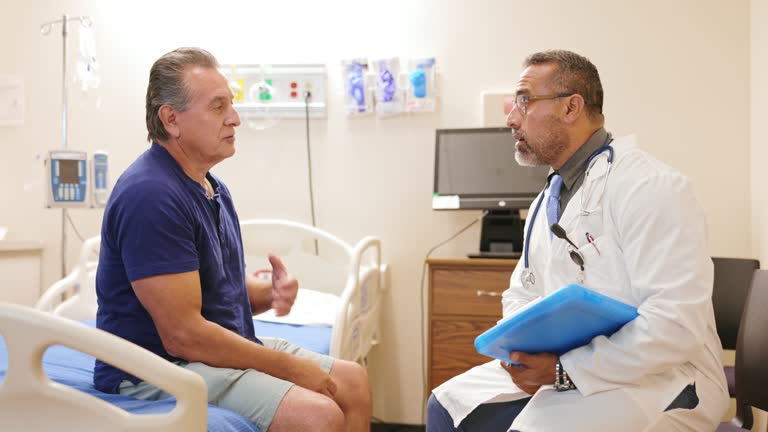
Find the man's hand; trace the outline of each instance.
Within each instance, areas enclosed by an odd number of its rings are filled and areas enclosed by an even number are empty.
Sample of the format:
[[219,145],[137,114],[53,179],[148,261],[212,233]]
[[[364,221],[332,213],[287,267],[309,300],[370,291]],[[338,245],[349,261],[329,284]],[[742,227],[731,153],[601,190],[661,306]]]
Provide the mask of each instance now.
[[269,260],[272,267],[272,299],[271,306],[275,311],[275,315],[280,316],[287,315],[290,311],[295,301],[298,290],[298,281],[288,273],[283,263],[279,257],[273,255],[269,255]]
[[291,375],[288,380],[299,386],[325,395],[332,399],[334,398],[337,388],[335,383],[329,374],[324,371],[318,364],[311,360],[293,356],[291,364]]
[[552,385],[555,381],[555,368],[557,356],[547,353],[533,355],[517,352],[510,353],[510,360],[521,365],[510,365],[504,362],[501,362],[502,367],[509,373],[514,383],[525,392],[532,395],[543,385]]

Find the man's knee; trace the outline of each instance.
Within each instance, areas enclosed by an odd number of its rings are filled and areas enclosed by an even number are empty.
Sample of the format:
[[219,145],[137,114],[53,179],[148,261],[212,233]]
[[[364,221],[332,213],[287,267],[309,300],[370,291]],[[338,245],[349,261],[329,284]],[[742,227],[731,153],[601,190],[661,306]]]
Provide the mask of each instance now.
[[458,430],[453,425],[453,419],[444,407],[440,403],[437,399],[434,394],[431,394],[427,402],[427,430],[437,432],[450,432]]
[[[315,425],[325,425],[325,430],[332,431],[342,431],[346,429],[346,423],[344,414],[339,406],[332,400],[321,395],[322,400],[318,400],[316,403],[308,404],[306,407],[308,416]],[[317,426],[312,427],[310,423],[310,426],[314,431]]]
[[343,387],[343,391],[349,395],[352,402],[360,404],[370,404],[371,397],[370,392],[371,392],[367,370],[358,364],[353,362],[341,360],[335,360],[331,375],[337,383]]
[[441,413],[446,411],[442,406],[437,399],[434,394],[430,394],[430,396],[427,402],[427,415]]
[[366,369],[362,366],[356,363],[349,362],[350,365],[349,370],[351,381],[354,387],[358,389],[363,393],[369,395],[370,391],[370,387],[368,374]]
[[353,384],[368,386],[368,377],[367,370],[360,365],[354,362],[343,360],[334,360],[334,368],[338,369],[352,385]]
[[346,427],[346,422],[344,414],[338,404],[328,397],[294,385],[281,402],[269,428],[269,432],[275,432],[305,430],[327,431],[331,432],[344,431]]

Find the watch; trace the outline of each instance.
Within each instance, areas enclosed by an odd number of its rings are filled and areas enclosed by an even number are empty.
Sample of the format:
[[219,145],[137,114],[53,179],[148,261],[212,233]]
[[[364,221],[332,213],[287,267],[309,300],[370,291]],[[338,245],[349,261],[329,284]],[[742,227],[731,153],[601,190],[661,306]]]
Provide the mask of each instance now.
[[571,381],[569,376],[564,370],[560,361],[559,356],[556,361],[555,370],[556,373],[555,380],[553,387],[556,391],[565,391],[577,389],[576,388],[575,384]]

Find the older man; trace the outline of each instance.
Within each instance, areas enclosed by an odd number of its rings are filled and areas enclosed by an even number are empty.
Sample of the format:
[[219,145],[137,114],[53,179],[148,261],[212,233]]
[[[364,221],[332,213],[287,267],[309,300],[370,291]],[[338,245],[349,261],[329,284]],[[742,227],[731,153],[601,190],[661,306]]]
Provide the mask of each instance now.
[[[281,340],[255,337],[251,315],[274,307],[279,314],[289,313],[299,286],[277,257],[269,257],[274,271],[271,284],[261,283],[245,274],[242,242],[233,200],[223,181],[210,173],[212,167],[235,153],[235,128],[241,123],[232,103],[233,95],[213,56],[200,48],[182,48],[163,55],[151,68],[146,99],[146,120],[151,146],[123,174],[116,183],[104,215],[97,283],[99,302],[97,326],[126,339],[203,376],[208,386],[209,402],[240,413],[266,432],[305,430],[358,431],[369,430],[371,410],[370,390],[365,370],[358,365],[313,353]],[[96,362],[95,383],[98,389],[146,399],[167,397],[163,391],[103,362]]]

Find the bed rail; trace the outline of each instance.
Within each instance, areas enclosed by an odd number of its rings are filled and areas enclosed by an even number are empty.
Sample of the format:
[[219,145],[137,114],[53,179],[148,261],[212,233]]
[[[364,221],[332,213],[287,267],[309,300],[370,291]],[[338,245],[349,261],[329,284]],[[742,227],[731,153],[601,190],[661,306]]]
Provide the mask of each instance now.
[[[32,432],[56,430],[135,432],[205,431],[207,426],[207,386],[200,376],[177,366],[146,350],[118,337],[75,321],[59,317],[23,306],[0,302],[0,333],[4,338],[8,353],[8,370],[0,386],[0,415],[3,430]],[[141,415],[131,414],[105,401],[50,380],[43,370],[42,359],[45,350],[52,345],[61,345],[94,356],[165,390],[177,398],[176,406],[169,413]]]

